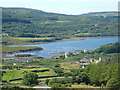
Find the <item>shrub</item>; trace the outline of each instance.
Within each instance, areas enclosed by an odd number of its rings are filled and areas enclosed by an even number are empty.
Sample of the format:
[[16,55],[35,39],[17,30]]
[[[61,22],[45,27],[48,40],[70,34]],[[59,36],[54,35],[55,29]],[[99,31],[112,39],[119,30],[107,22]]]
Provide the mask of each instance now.
[[85,85],[87,84],[83,82],[81,83],[79,84],[81,85]]
[[109,88],[119,88],[120,84],[120,81],[116,78],[112,78],[107,82],[106,87]]
[[26,85],[30,85],[30,86],[34,84],[35,85],[39,84],[38,83],[37,78],[38,80],[38,75],[34,73],[31,72],[26,74],[23,76],[23,84]]

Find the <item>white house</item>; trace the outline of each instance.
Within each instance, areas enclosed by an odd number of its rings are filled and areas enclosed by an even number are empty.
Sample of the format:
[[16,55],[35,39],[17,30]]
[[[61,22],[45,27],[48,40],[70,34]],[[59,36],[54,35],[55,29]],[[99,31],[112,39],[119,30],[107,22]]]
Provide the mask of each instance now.
[[90,50],[87,49],[82,50],[84,51],[85,54],[86,52]]
[[68,54],[69,53],[65,52],[65,58],[68,58]]

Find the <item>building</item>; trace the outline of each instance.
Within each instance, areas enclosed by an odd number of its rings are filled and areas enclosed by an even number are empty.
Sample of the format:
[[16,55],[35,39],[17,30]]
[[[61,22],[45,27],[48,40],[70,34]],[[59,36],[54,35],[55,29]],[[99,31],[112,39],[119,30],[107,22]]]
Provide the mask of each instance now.
[[100,56],[99,61],[111,60],[113,58],[111,57],[101,57]]
[[15,62],[17,63],[13,63],[13,65],[21,64],[23,62]]
[[85,54],[86,52],[90,50],[87,49],[82,50],[84,51]]
[[84,68],[88,66],[89,65],[82,65],[82,68]]
[[65,58],[68,58],[68,54],[69,53],[65,52]]
[[22,59],[22,63],[32,62],[34,60],[30,59]]
[[76,52],[77,55],[81,54],[81,52]]
[[85,56],[81,61],[80,59],[80,63],[85,63],[92,62],[94,60],[89,56]]

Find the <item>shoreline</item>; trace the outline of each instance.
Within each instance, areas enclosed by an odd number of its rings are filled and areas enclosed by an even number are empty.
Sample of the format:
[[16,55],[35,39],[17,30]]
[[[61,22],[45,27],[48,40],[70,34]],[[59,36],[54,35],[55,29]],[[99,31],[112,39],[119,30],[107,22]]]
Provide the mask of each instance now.
[[2,52],[2,58],[6,58],[7,56],[5,55],[12,54],[13,54],[21,52],[28,52],[37,51],[41,50],[39,51],[43,50],[44,50],[44,49],[40,47],[41,48],[36,47],[38,48],[30,49],[22,50],[18,51],[8,52]]
[[[41,42],[35,43],[31,44],[33,43],[29,44],[30,45],[43,44],[55,43],[60,42],[70,41],[81,40],[92,39],[105,38],[117,37],[119,36],[105,36],[103,37],[73,37],[69,39],[57,40],[58,41],[48,42]],[[26,45],[27,45],[27,44],[26,43]]]
[[[118,36],[106,36],[102,37],[72,37],[68,39],[56,40],[57,41],[47,42],[38,42],[32,43],[20,44],[16,44],[4,45],[6,46],[19,45],[31,45],[44,44],[54,43],[61,42],[70,41],[81,40],[92,39],[105,38],[116,37],[120,37]],[[33,39],[34,39],[34,38],[33,37]]]
[[[106,38],[112,38],[110,37],[81,37],[83,38],[79,37],[81,38],[77,37],[79,38],[73,38],[61,40],[56,41],[52,42],[47,42],[42,44],[46,44],[55,43],[62,42],[71,41],[84,40],[89,39],[93,39]],[[1,54],[4,56],[2,57],[6,57],[7,54],[13,54],[18,52],[13,52],[11,53],[5,53]],[[36,44],[26,44],[29,45],[37,45],[38,44],[39,46],[39,43],[34,43]],[[49,53],[52,54],[62,54],[60,53]],[[32,52],[33,50],[31,51],[32,50],[28,51],[24,51],[26,52],[30,52],[30,51]],[[44,49],[45,48],[41,49],[44,50]],[[36,50],[34,50],[34,51],[38,51]],[[29,47],[28,45],[27,47]],[[114,35],[114,37],[115,37],[115,36]],[[19,46],[18,45],[18,47],[19,47]],[[20,52],[21,52],[21,51],[20,50]]]

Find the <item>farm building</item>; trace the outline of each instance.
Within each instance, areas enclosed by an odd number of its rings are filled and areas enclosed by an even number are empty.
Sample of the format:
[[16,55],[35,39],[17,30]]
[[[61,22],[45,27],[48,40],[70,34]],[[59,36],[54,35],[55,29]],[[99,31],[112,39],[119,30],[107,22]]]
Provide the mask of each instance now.
[[111,57],[101,57],[100,56],[99,61],[111,60],[113,58]]
[[88,66],[89,65],[82,65],[82,68],[84,68]]
[[80,63],[85,63],[92,62],[94,60],[89,56],[85,56],[81,61],[80,59]]
[[31,59],[22,59],[22,63],[30,62],[34,61]]

